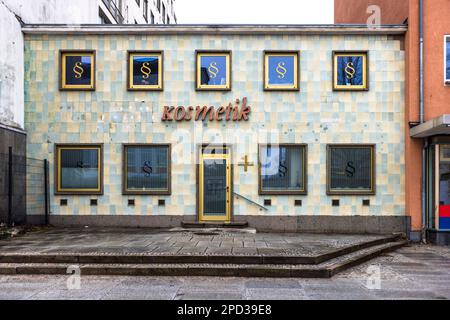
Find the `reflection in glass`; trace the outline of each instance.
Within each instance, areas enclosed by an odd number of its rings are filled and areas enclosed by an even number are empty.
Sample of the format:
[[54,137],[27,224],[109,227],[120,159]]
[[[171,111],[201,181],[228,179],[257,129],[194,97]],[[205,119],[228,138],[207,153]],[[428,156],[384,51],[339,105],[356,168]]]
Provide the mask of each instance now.
[[61,149],[60,167],[61,169],[61,189],[90,189],[97,190],[100,188],[99,183],[99,149],[78,149],[74,150],[70,149]]
[[224,56],[201,56],[200,59],[201,85],[220,86],[227,85],[227,58],[224,54]]
[[168,147],[162,146],[141,146],[137,147],[126,147],[127,173],[127,190],[135,190],[139,191],[150,190],[168,190]]
[[91,66],[92,68],[92,56],[66,56],[65,59],[66,68],[66,72],[65,76],[67,85],[91,85],[92,73]]
[[364,147],[359,148],[341,147],[332,147],[330,151],[331,162],[330,187],[332,191],[346,190],[367,191],[372,191],[372,148]]
[[158,56],[136,56],[138,55],[132,57],[133,61],[133,85],[137,86],[146,85],[156,86],[159,85],[159,65],[160,61]]
[[262,191],[302,191],[305,189],[304,182],[304,147],[299,147],[294,146],[290,147],[261,147],[261,173]]
[[360,86],[364,84],[364,79],[363,81],[364,73],[363,63],[364,59],[363,56],[337,56],[337,65],[338,81],[337,85],[356,86]]
[[226,211],[227,191],[227,164],[225,159],[216,159],[212,160],[206,159],[203,162],[204,185],[203,198],[204,216],[224,216],[228,213]]

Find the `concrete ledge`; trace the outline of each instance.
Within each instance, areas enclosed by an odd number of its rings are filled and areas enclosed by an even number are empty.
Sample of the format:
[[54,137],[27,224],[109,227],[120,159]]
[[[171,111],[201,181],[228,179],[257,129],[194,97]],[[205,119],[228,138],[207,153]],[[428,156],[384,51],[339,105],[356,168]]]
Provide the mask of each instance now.
[[[402,233],[408,236],[409,232],[410,218],[406,216],[244,216],[234,216],[234,221],[247,222],[250,228],[254,228],[259,232],[302,233],[374,234],[383,234]],[[195,215],[159,216],[147,216],[123,215],[119,216],[105,215],[82,215],[76,216],[50,215],[50,224],[57,227],[70,227],[81,226],[104,227],[129,227],[152,228],[170,228],[179,227],[184,223],[190,222],[195,223],[197,219]],[[44,222],[43,216],[27,216],[28,223],[37,225]]]
[[380,234],[401,233],[408,234],[410,218],[406,216],[235,216],[235,218],[241,221],[248,221],[249,227],[254,228],[261,232],[269,231],[272,232],[292,232],[315,233],[329,233],[352,234],[358,233],[365,234]]

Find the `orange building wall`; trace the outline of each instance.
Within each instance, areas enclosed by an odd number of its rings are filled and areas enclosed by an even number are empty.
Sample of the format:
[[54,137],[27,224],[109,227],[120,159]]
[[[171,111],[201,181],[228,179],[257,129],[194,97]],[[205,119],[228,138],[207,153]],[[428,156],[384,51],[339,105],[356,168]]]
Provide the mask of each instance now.
[[381,9],[381,24],[402,24],[408,16],[408,0],[335,0],[334,4],[335,16],[335,24],[365,24],[370,14],[367,13],[367,8],[371,5],[378,5]]
[[[335,0],[335,23],[366,23],[368,16],[367,6],[375,4],[381,6],[381,16],[382,24],[401,24],[408,17],[409,30],[405,38],[406,62],[406,123],[419,121],[419,0]],[[436,0],[428,1],[424,0],[424,83],[425,121],[450,113],[450,86],[444,86],[444,35],[450,35],[450,20],[447,15],[450,11],[450,0]],[[421,203],[421,159],[423,140],[409,138],[410,134],[409,126],[406,126],[406,211],[411,218],[413,231],[419,231],[422,226]]]

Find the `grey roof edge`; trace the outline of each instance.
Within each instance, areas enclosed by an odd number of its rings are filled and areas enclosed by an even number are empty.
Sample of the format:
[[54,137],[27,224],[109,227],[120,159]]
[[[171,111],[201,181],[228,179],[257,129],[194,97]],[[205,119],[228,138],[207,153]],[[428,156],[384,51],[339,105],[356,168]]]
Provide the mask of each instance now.
[[450,114],[445,114],[430,120],[426,122],[410,129],[410,136],[414,138],[425,138],[433,135],[440,134],[450,134]]
[[404,35],[408,29],[407,25],[383,25],[371,28],[366,25],[263,25],[247,25],[243,24],[239,25],[88,25],[84,24],[78,25],[53,24],[55,25],[41,24],[27,24],[22,27],[23,34],[64,34],[68,35],[85,34],[141,34],[164,35],[177,35],[214,34],[224,35],[228,34],[245,35],[296,35],[311,34],[318,35],[322,34],[329,35],[372,35]]

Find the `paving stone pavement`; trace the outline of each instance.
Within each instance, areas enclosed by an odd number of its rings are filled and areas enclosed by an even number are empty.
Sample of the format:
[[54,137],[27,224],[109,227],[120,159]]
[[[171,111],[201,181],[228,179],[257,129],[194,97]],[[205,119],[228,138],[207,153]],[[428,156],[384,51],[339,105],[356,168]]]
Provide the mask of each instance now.
[[355,299],[450,299],[450,247],[414,245],[383,256],[340,274],[331,279],[279,279],[251,278],[177,277],[81,277],[81,288],[77,290],[68,290],[67,285],[70,276],[0,276],[0,299],[94,299],[128,299],[179,300],[189,299],[200,300],[249,300],[258,299],[283,300],[338,299],[342,300]]
[[73,228],[71,229],[52,229],[40,232],[29,233],[21,237],[5,241],[0,241],[0,253],[80,253],[87,254],[91,253],[132,254],[165,254],[170,255],[183,254],[256,255],[267,254],[291,256],[297,255],[304,256],[314,256],[328,253],[340,248],[382,238],[384,236],[370,235],[355,235],[285,234],[251,233],[243,231],[220,230],[201,234],[192,231],[188,232],[179,229],[169,230],[97,228]]

